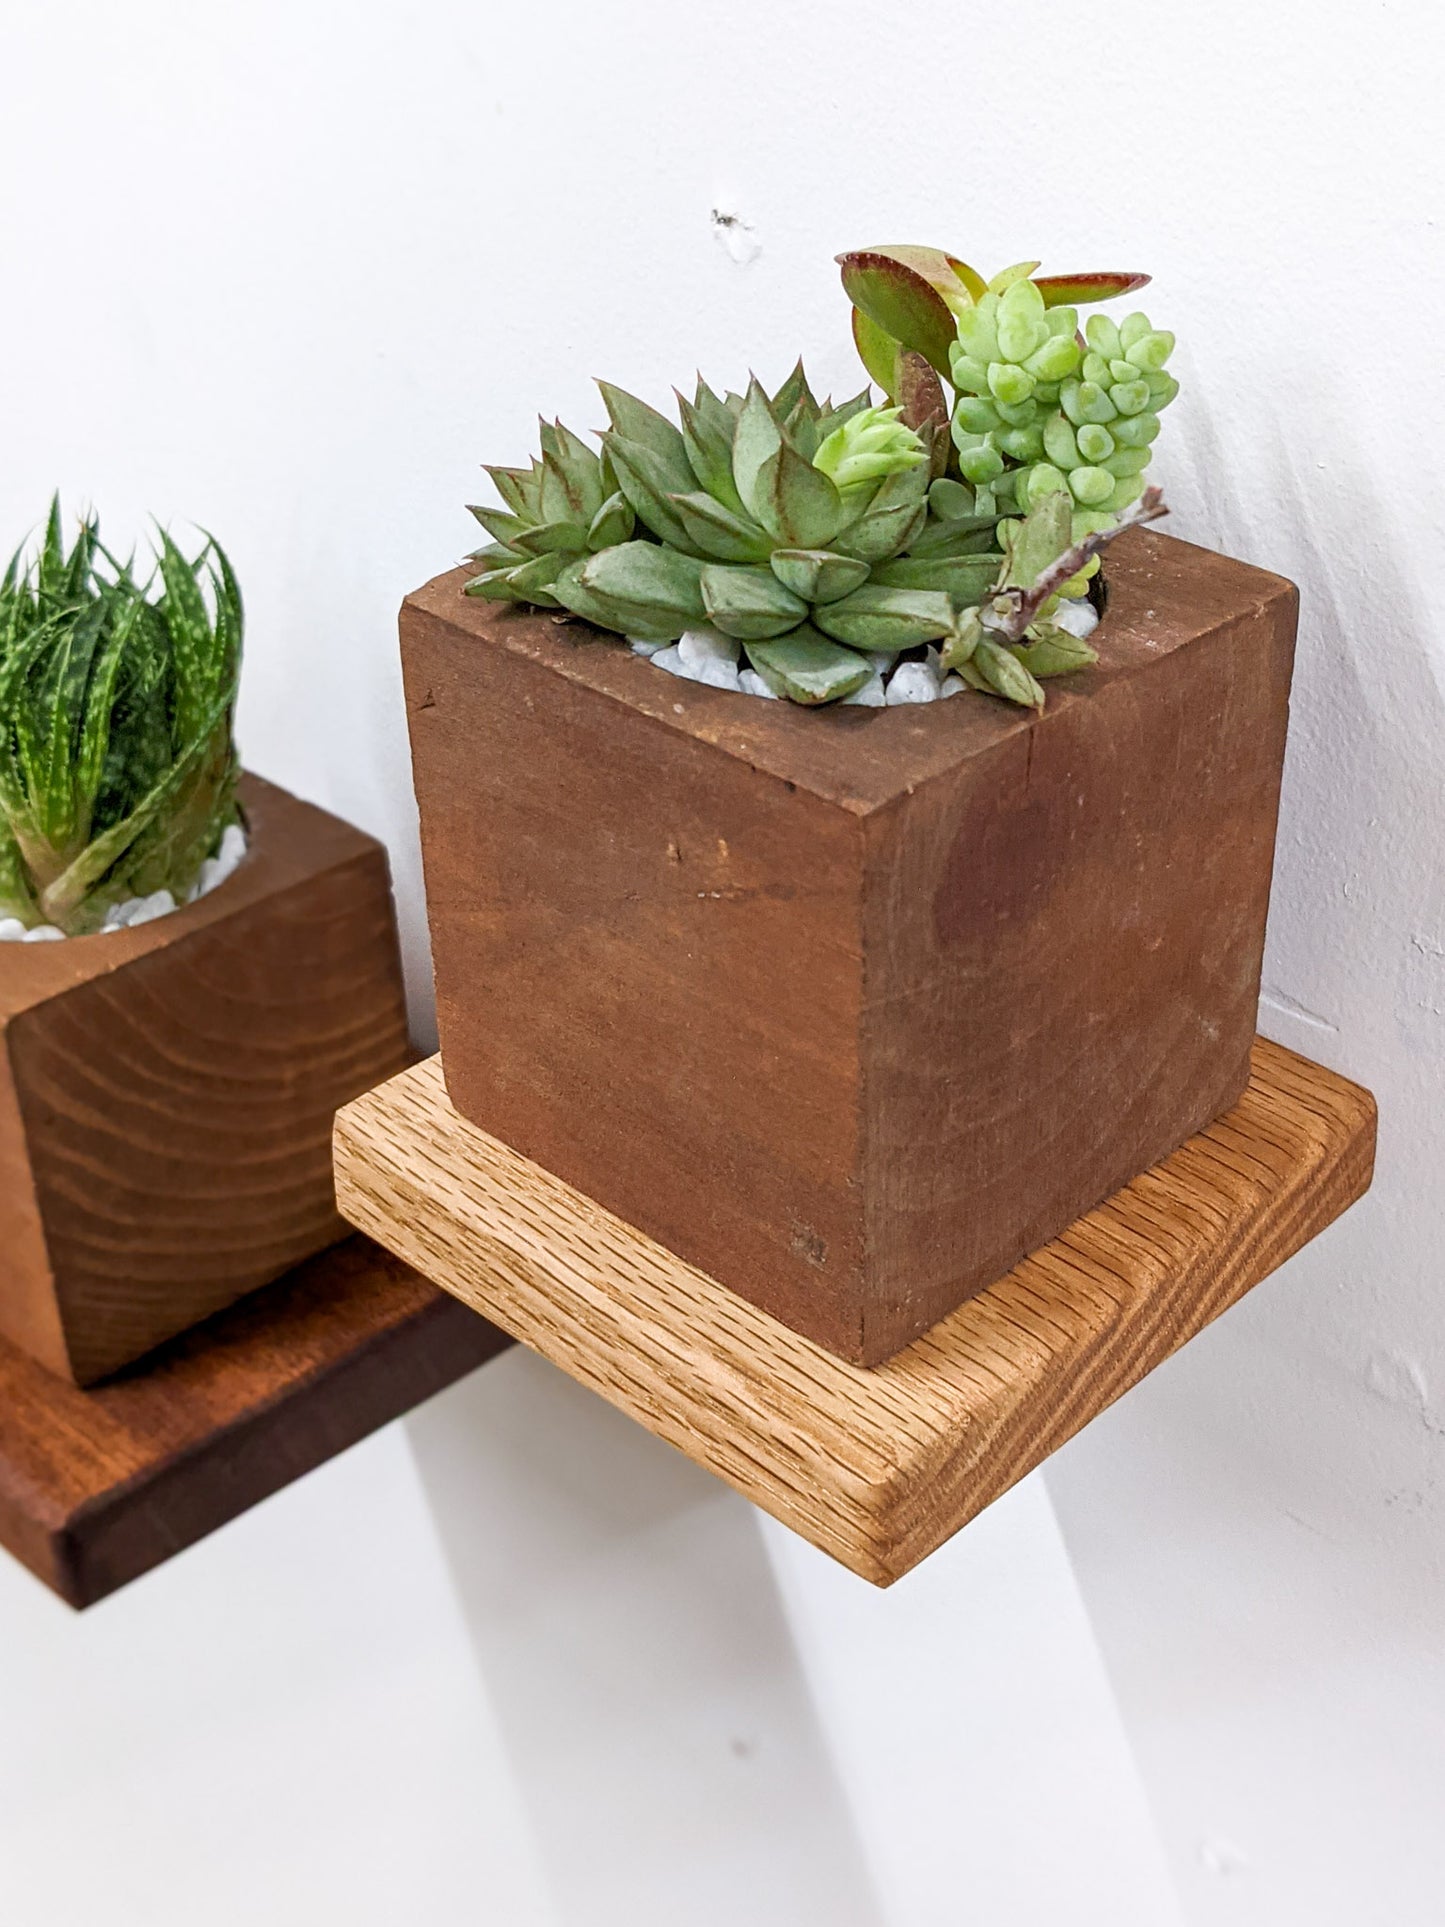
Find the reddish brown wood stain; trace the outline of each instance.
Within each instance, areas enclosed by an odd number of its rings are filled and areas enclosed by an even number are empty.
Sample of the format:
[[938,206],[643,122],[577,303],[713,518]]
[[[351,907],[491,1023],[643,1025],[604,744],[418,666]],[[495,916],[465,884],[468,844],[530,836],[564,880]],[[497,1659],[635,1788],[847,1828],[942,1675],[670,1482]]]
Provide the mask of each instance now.
[[409,598],[401,624],[446,1077],[457,1110],[737,1292],[846,1358],[877,1364],[1235,1102],[1248,1076],[1295,632],[1295,592],[1279,578],[1147,531],[1115,547],[1099,669],[1052,689],[1041,720],[975,697],[919,708],[802,712],[671,679],[593,632],[463,598],[457,573]]
[[252,845],[239,871],[207,899],[135,930],[50,945],[6,946],[0,957],[0,1334],[81,1385],[105,1375],[343,1236],[330,1174],[330,1127],[336,1108],[407,1062],[406,1020],[386,854],[371,837],[251,776],[242,786]]

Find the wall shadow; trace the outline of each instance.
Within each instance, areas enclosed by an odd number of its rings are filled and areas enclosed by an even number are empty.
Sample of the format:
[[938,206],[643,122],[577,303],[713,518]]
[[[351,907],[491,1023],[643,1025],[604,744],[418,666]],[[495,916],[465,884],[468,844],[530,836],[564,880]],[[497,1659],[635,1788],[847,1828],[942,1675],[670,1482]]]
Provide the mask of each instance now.
[[637,1927],[640,1922],[682,1921],[703,1927],[882,1927],[883,1918],[808,1691],[754,1512],[743,1500],[541,1359],[518,1348],[409,1418],[407,1431],[561,1927]]

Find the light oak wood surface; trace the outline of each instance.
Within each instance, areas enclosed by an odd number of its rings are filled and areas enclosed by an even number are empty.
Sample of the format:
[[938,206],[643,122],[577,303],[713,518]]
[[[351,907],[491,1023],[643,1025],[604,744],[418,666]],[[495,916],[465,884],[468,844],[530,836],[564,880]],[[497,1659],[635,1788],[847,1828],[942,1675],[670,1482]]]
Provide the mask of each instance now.
[[338,1198],[343,1215],[419,1271],[562,1368],[862,1576],[880,1586],[894,1582],[1340,1214],[1369,1187],[1376,1115],[1367,1091],[1265,1040],[1257,1041],[1247,1093],[1233,1110],[892,1358],[873,1370],[851,1365],[802,1337],[457,1115],[448,1102],[437,1057],[402,1073],[338,1114],[335,1139]]

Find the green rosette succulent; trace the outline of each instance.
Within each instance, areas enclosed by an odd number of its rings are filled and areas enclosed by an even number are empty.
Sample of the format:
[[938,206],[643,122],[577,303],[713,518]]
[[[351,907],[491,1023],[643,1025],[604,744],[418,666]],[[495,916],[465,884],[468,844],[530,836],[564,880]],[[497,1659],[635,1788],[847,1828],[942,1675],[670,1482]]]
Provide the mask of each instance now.
[[562,424],[540,421],[541,454],[526,470],[494,466],[487,469],[505,506],[501,508],[472,505],[470,510],[494,541],[471,556],[482,572],[467,585],[466,592],[483,598],[558,607],[549,586],[568,563],[630,539],[635,518],[606,457],[598,455]]
[[[667,643],[704,624],[740,642],[753,669],[774,693],[808,705],[838,700],[860,688],[874,674],[873,660],[951,635],[960,609],[978,600],[995,578],[999,556],[989,553],[996,516],[940,515],[931,505],[930,427],[917,432],[901,421],[899,409],[873,407],[868,391],[838,405],[814,398],[800,364],[772,397],[754,379],[745,394],[718,395],[700,380],[692,401],[680,396],[677,424],[625,391],[600,383],[609,416],[598,477],[612,476],[636,526],[633,539],[575,545],[580,517],[568,529],[569,550],[553,546],[541,572],[513,560],[524,531],[486,511],[508,555],[492,557],[472,592],[563,607],[591,623],[640,642]],[[509,501],[514,522],[524,522],[519,479]],[[531,484],[525,513],[536,518],[541,484]],[[525,532],[538,539],[535,518]]]
[[238,763],[231,727],[241,655],[242,611],[239,591],[225,554],[210,540],[192,561],[161,531],[155,584],[141,582],[102,547],[94,519],[85,522],[67,555],[56,501],[37,555],[17,552],[0,583],[0,919],[77,935],[98,930],[112,905],[165,890],[183,904],[236,814]]

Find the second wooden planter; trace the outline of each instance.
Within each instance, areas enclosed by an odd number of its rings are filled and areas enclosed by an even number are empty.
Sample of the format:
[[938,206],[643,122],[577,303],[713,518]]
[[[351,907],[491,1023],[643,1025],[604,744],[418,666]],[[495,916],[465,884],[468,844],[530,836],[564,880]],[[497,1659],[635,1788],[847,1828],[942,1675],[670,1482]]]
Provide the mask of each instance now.
[[90,1384],[344,1236],[331,1177],[330,1136],[335,1109],[404,1066],[410,1052],[386,851],[368,835],[258,779],[242,779],[249,852],[231,879],[198,903],[134,929],[55,943],[0,946],[0,1332],[58,1374]]
[[878,1364],[1235,1103],[1247,1080],[1270,882],[1295,626],[1296,594],[1282,579],[1172,539],[1138,531],[1113,547],[1098,668],[1052,689],[1042,718],[975,696],[921,707],[804,711],[672,679],[596,631],[461,596],[462,572],[437,579],[404,605],[403,652],[447,1091],[461,1114],[796,1330],[853,1362]]

